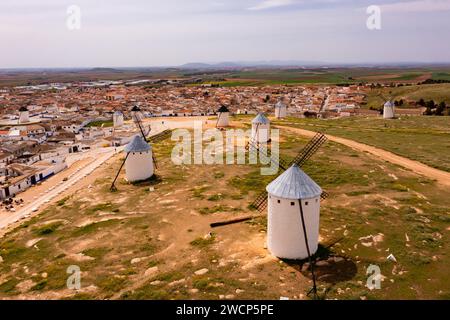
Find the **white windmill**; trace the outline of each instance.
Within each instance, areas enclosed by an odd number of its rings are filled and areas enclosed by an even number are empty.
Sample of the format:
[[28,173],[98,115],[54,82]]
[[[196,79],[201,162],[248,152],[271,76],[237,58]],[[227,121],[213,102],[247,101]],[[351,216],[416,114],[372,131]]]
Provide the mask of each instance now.
[[151,126],[145,133],[142,121],[142,114],[140,109],[138,106],[134,106],[131,110],[131,116],[141,134],[136,135],[126,147],[124,150],[127,154],[114,179],[110,188],[111,191],[117,191],[115,184],[124,165],[126,165],[126,176],[128,181],[133,182],[146,180],[153,176],[155,169],[157,170],[158,168],[156,159],[152,151],[152,147],[147,143],[155,143],[167,139],[171,134],[171,130],[165,130],[147,139],[147,135],[151,132]]
[[216,128],[221,128],[230,126],[229,125],[229,115],[230,111],[229,110],[226,106],[222,105],[217,112],[218,112],[218,117],[216,125]]
[[286,117],[287,115],[287,108],[286,104],[284,104],[280,99],[275,106],[275,116],[277,119],[281,119]]
[[115,111],[113,115],[113,125],[115,128],[120,127],[122,127],[124,123],[124,116],[122,112],[120,111]]
[[126,178],[130,182],[142,181],[150,178],[154,173],[154,166],[152,152],[152,147],[143,139],[141,135],[136,135],[125,148],[124,150],[127,154],[125,161]]
[[395,117],[395,104],[391,101],[387,101],[384,105],[383,118],[386,119],[394,119]]
[[267,241],[269,251],[274,255],[280,258],[298,260],[302,260],[314,254],[318,250],[319,238],[320,202],[323,191],[310,177],[297,166],[293,165],[276,179],[267,186],[266,190],[268,193],[268,237]]
[[253,143],[266,143],[270,141],[270,120],[262,113],[258,113],[258,114],[252,121],[252,130],[251,137]]
[[[262,213],[268,209],[268,248],[273,255],[283,259],[303,259],[308,258],[311,269],[313,284],[312,292],[317,299],[317,292],[316,279],[314,271],[315,259],[314,254],[318,249],[320,212],[321,199],[328,198],[328,193],[324,191],[308,176],[300,169],[319,149],[328,139],[323,133],[317,133],[304,147],[291,162],[281,157],[269,156],[271,163],[279,168],[282,173],[267,186],[265,191],[256,197],[250,207],[254,208]],[[213,228],[250,220],[255,217],[251,216],[227,221],[211,223]],[[257,143],[249,143],[248,148],[249,152],[254,153],[260,152]]]
[[29,111],[26,107],[22,106],[19,110],[19,124],[28,123],[30,121],[29,118]]

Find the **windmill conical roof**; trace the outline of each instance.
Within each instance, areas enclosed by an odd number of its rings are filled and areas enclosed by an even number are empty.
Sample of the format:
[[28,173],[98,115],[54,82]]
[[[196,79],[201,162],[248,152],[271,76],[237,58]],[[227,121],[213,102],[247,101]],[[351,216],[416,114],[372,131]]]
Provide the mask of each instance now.
[[394,107],[394,103],[392,101],[388,101],[383,105],[386,107]]
[[130,110],[133,112],[138,112],[142,110],[136,105]]
[[225,113],[230,111],[229,110],[226,106],[222,105],[218,110],[217,112],[221,113]]
[[319,185],[318,185],[304,172],[296,165],[294,165],[287,170],[272,182],[266,187],[267,192],[272,195],[280,198],[289,199],[311,199],[320,196],[323,192]]
[[252,121],[253,124],[269,124],[270,122],[270,120],[262,113],[258,113],[258,114]]
[[29,111],[28,110],[28,108],[24,106],[23,106],[18,110],[21,112]]
[[145,152],[151,150],[151,146],[143,139],[141,135],[137,135],[132,138],[132,139],[126,146],[124,150],[128,153],[133,152]]
[[120,111],[116,111],[115,110],[114,115],[119,116],[124,114]]
[[278,101],[275,106],[277,108],[282,108],[287,106],[282,102],[282,101]]

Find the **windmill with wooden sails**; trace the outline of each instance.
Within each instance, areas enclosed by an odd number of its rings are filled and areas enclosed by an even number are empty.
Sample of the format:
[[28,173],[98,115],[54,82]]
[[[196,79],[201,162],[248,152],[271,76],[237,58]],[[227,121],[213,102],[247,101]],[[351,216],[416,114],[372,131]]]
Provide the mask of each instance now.
[[114,179],[110,188],[113,191],[117,190],[116,183],[122,169],[125,166],[127,180],[130,182],[142,181],[150,178],[154,175],[154,171],[159,168],[157,166],[157,161],[152,149],[151,143],[154,143],[162,141],[168,138],[171,134],[171,130],[165,130],[157,134],[147,138],[151,131],[151,127],[150,124],[146,130],[142,122],[143,116],[141,110],[138,106],[134,106],[131,110],[131,117],[140,133],[134,136],[124,149],[126,155]]

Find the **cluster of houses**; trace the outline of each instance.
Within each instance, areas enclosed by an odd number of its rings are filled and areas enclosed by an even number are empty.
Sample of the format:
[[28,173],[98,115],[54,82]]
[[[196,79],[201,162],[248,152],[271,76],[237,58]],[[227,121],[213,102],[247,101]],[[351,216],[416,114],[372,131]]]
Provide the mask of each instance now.
[[378,112],[359,108],[365,99],[364,87],[354,85],[346,87],[334,86],[285,86],[229,87],[194,85],[185,85],[201,81],[201,79],[192,79],[186,80],[174,79],[170,80],[102,81],[83,83],[72,83],[17,87],[0,89],[0,199],[8,198],[27,187],[35,184],[62,170],[66,167],[65,159],[69,154],[104,146],[121,146],[129,143],[135,130],[134,125],[126,121],[131,119],[131,106],[139,106],[144,117],[214,116],[218,114],[218,106],[225,106],[230,114],[275,114],[279,119],[287,116],[324,118],[348,116]]
[[13,196],[22,191],[54,175],[63,170],[67,167],[65,160],[68,154],[78,152],[82,149],[82,144],[78,143],[73,135],[65,131],[55,124],[50,123],[30,124],[23,123],[17,126],[7,127],[0,130],[0,199],[3,200]]
[[[277,102],[281,101],[287,105],[289,114],[294,116],[319,115],[326,117],[348,115],[350,110],[358,110],[364,99],[366,88],[355,85],[346,87],[330,86],[285,86],[281,85],[267,86],[229,87],[194,85],[187,85],[179,79],[174,80],[122,81],[100,81],[88,83],[76,83],[8,88],[0,90],[0,124],[35,122],[43,120],[62,120],[66,122],[66,128],[75,133],[81,129],[85,119],[102,118],[111,118],[114,112],[120,111],[129,119],[129,107],[138,104],[146,116],[202,116],[215,114],[216,105],[226,105],[234,114],[256,114],[260,112],[269,112]],[[19,110],[25,106],[28,109],[19,114]],[[189,83],[197,81],[190,79]]]
[[33,122],[30,116],[30,110],[26,107],[21,107],[18,111],[16,124],[8,122],[0,127],[0,200],[4,200],[14,196],[24,190],[45,180],[63,170],[67,167],[66,159],[68,155],[90,149],[96,139],[85,139],[86,133],[80,131],[81,125],[75,129],[73,122],[55,119],[42,119]]

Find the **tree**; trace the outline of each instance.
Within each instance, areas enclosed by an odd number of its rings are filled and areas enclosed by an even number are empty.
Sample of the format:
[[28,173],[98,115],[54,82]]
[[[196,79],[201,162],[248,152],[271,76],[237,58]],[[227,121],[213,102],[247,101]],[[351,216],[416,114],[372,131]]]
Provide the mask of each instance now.
[[440,116],[444,115],[444,111],[445,111],[447,106],[446,105],[444,101],[442,102],[437,106],[435,114],[439,116]]
[[427,108],[434,109],[435,107],[435,102],[432,100],[430,100],[426,102],[425,105]]
[[425,106],[425,102],[423,98],[421,99],[416,103],[420,106]]
[[424,114],[430,116],[428,115],[433,115],[433,113],[431,109],[432,108],[426,107],[426,112],[425,110]]

